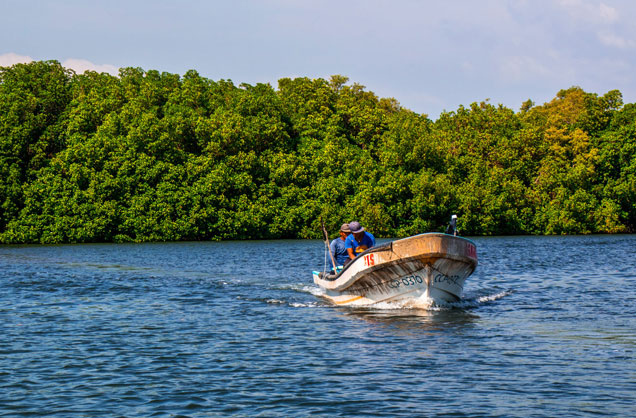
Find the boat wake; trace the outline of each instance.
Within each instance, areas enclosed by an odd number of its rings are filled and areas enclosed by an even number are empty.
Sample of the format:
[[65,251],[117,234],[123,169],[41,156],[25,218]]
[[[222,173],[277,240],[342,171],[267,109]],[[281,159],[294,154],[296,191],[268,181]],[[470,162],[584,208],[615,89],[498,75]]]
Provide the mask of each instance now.
[[[429,299],[425,297],[414,299],[398,301],[391,301],[381,302],[368,306],[362,309],[384,311],[399,311],[397,310],[412,311],[416,310],[423,311],[440,311],[452,309],[473,309],[490,304],[506,297],[512,294],[513,290],[492,290],[483,289],[477,292],[468,292],[461,301],[455,302],[450,302],[434,303]],[[269,289],[278,292],[285,292],[292,291],[293,293],[309,295],[316,297],[316,299],[308,300],[304,297],[299,298],[292,295],[290,297],[258,298],[261,302],[273,305],[286,305],[295,308],[328,308],[347,309],[347,307],[334,304],[325,297],[325,290],[317,286],[298,282],[298,284],[283,286],[276,286]]]
[[[483,290],[478,293],[469,293],[461,300],[457,302],[449,302],[435,303],[428,298],[424,297],[409,300],[380,302],[366,307],[371,310],[421,310],[436,311],[452,309],[474,309],[494,302],[513,294],[513,290],[500,290],[493,293]],[[325,291],[319,287],[308,285],[295,286],[293,290],[303,293],[307,293],[320,298],[322,302],[312,303],[287,303],[293,307],[323,307],[346,308],[329,302],[325,297]]]
[[268,299],[263,301],[269,304],[273,304],[286,305],[294,308],[298,308],[317,307],[322,306],[319,301],[307,302],[294,301],[290,301],[275,299]]
[[511,290],[507,290],[492,295],[482,296],[478,298],[477,299],[478,302],[483,303],[494,301],[495,301],[502,298],[512,294],[514,292]]
[[511,290],[506,290],[495,293],[477,296],[469,296],[465,297],[460,301],[446,304],[438,307],[439,308],[450,308],[473,309],[494,302],[512,294],[514,292]]

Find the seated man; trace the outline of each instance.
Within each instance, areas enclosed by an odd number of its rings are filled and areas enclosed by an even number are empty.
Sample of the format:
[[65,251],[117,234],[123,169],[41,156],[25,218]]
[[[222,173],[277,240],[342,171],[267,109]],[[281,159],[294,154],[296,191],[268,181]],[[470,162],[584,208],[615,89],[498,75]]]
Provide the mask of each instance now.
[[355,221],[348,224],[351,234],[345,239],[345,247],[351,260],[353,259],[358,255],[367,249],[375,246],[375,239],[373,235],[365,231],[365,229],[361,226],[359,222]]
[[330,258],[329,261],[332,270],[338,266],[343,266],[348,263],[350,259],[347,251],[345,247],[345,239],[349,236],[351,232],[349,228],[349,224],[346,223],[341,226],[340,231],[340,237],[333,240],[330,245],[330,249],[337,266],[333,266]]

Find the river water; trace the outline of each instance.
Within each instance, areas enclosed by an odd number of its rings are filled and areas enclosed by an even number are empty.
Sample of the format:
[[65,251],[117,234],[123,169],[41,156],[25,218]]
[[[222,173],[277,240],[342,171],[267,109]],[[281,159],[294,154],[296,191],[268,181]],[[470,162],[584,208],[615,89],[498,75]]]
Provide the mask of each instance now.
[[547,417],[636,416],[636,236],[630,235],[607,236],[474,238],[481,264],[467,282],[464,301],[452,306],[425,310],[386,305],[371,309],[335,307],[321,298],[310,271],[323,269],[325,247],[321,241],[259,241],[210,243],[118,244],[43,246],[0,246],[0,416],[105,417],[109,416],[268,417],[340,416],[363,417]]

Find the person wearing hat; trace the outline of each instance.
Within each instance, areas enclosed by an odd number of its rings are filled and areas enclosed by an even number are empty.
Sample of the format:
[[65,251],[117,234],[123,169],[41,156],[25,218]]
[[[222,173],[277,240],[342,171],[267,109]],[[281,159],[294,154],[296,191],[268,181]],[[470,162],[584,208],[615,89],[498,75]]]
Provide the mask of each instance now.
[[350,259],[354,259],[358,255],[367,249],[375,246],[375,240],[374,236],[365,230],[356,220],[348,224],[351,234],[345,239],[345,247],[348,253]]
[[[345,247],[345,239],[349,236],[351,232],[349,228],[349,224],[346,223],[341,225],[340,232],[339,231],[340,236],[332,241],[330,245],[331,252],[338,266],[343,266],[350,261],[348,253]],[[329,262],[333,270],[334,267],[330,258]]]

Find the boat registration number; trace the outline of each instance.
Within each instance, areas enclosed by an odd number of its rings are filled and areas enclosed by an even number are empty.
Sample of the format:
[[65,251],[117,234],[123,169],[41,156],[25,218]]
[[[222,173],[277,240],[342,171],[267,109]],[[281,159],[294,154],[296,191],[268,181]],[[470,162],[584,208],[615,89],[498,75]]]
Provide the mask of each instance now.
[[400,287],[411,286],[423,283],[422,277],[418,275],[409,275],[411,276],[406,276],[400,279],[394,279],[388,282],[388,287],[391,288],[396,289]]
[[368,254],[364,256],[364,265],[367,266],[371,266],[375,265],[375,263],[374,254]]

